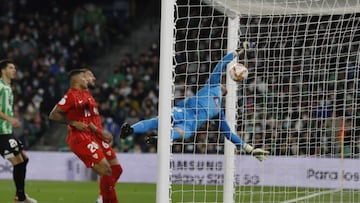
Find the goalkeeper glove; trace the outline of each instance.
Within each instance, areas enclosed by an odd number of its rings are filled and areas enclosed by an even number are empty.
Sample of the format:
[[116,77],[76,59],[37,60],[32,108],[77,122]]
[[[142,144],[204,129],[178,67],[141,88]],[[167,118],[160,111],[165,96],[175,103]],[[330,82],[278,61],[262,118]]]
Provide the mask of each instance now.
[[246,52],[252,49],[251,45],[250,47],[250,42],[246,41],[245,41],[242,43],[241,44],[239,48],[235,50],[235,55],[242,59],[246,57],[245,56]]
[[134,131],[132,127],[127,123],[126,122],[122,124],[120,132],[120,138],[125,139],[123,138],[127,138],[129,135],[133,134],[133,130]]
[[249,153],[259,160],[260,161],[261,161],[265,160],[270,153],[269,151],[264,150],[260,148],[258,148],[254,149],[251,145],[247,144],[244,146],[244,150],[248,153]]

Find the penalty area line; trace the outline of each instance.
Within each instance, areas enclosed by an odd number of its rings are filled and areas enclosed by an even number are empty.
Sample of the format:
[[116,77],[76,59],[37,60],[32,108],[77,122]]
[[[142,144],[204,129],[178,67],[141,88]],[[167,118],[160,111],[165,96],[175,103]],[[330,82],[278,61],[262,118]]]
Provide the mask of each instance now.
[[302,200],[309,199],[317,196],[326,194],[330,193],[334,193],[340,191],[341,191],[341,189],[337,189],[335,190],[324,191],[322,192],[316,193],[302,197],[294,199],[281,202],[279,203],[291,203],[296,202]]

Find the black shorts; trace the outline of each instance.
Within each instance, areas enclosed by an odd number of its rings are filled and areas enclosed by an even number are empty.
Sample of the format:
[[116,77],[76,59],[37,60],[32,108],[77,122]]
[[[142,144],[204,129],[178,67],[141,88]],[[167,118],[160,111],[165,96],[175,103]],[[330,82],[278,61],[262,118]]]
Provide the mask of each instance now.
[[0,134],[0,155],[6,159],[8,159],[17,156],[23,149],[23,143],[12,134]]

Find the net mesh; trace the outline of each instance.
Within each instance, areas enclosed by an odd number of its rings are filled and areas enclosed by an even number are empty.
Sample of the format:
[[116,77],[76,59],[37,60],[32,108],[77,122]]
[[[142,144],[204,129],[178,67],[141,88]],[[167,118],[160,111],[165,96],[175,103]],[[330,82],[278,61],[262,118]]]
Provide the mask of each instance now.
[[[174,104],[187,97],[194,95],[204,84],[215,65],[226,53],[228,16],[240,16],[239,46],[249,47],[242,62],[249,68],[249,78],[243,83],[238,83],[237,122],[237,134],[244,140],[256,147],[267,149],[272,155],[269,160],[260,163],[252,157],[244,156],[244,152],[237,152],[236,172],[234,176],[235,202],[359,202],[358,185],[360,178],[356,165],[359,159],[360,145],[360,97],[359,70],[360,14],[355,11],[360,5],[358,1],[294,1],[290,0],[274,1],[237,1],[233,0],[213,1],[200,1],[178,0],[175,9],[175,35]],[[224,138],[219,130],[218,119],[215,118],[204,125],[187,140],[174,141],[172,148],[173,158],[171,162],[172,173],[171,178],[172,182],[171,195],[172,202],[222,202],[224,172]]]

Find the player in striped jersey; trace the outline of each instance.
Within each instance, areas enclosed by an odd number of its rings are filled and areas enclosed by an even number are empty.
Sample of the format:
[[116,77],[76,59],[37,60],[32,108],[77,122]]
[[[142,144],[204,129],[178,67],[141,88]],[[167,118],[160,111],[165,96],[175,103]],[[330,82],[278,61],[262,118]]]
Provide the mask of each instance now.
[[15,184],[16,190],[15,202],[20,203],[36,203],[37,201],[30,197],[25,194],[25,185],[26,169],[29,159],[23,149],[23,145],[20,140],[16,138],[13,134],[13,128],[21,127],[21,122],[17,119],[13,117],[13,110],[14,96],[10,85],[12,80],[16,77],[16,69],[15,65],[12,61],[8,60],[2,60],[0,63],[1,74],[0,85],[0,154],[6,159],[10,161],[13,166],[13,179]]

